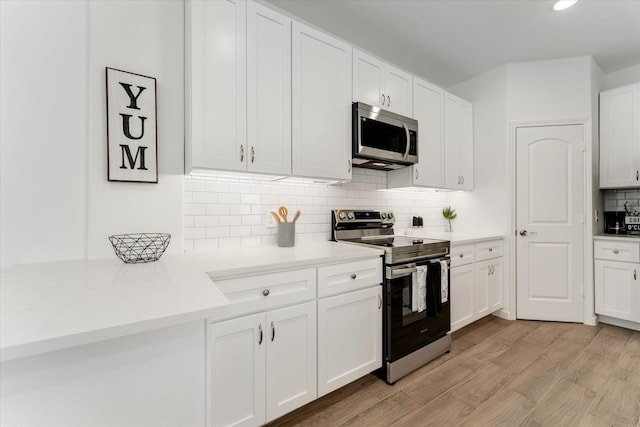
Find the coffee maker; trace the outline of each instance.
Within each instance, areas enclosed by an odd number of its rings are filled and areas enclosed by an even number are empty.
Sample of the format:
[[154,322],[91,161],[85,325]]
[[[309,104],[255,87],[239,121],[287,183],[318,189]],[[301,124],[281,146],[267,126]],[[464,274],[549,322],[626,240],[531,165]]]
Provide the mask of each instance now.
[[610,234],[626,234],[627,232],[625,221],[626,211],[604,211],[605,229],[605,233]]

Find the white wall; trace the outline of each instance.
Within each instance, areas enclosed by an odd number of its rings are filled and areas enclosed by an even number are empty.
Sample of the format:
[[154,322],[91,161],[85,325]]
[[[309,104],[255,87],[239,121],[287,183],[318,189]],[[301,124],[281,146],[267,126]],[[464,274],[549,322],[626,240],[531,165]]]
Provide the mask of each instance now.
[[[107,238],[110,234],[150,231],[170,232],[173,236],[169,251],[183,251],[182,205],[183,165],[183,97],[184,16],[182,0],[117,2],[101,1],[0,1],[0,90],[2,94],[0,107],[1,183],[0,205],[1,267],[24,263],[114,256]],[[106,169],[105,66],[157,77],[159,184],[108,183]]]
[[609,73],[604,76],[603,84],[601,90],[606,90],[615,88],[635,83],[640,82],[640,64],[639,64],[614,72]]
[[87,204],[86,160],[87,156],[87,65],[88,33],[86,25],[87,3],[78,1],[55,2],[45,1],[20,2],[2,1],[0,5],[0,139],[1,182],[0,203],[1,265],[41,261],[84,258],[86,254]]

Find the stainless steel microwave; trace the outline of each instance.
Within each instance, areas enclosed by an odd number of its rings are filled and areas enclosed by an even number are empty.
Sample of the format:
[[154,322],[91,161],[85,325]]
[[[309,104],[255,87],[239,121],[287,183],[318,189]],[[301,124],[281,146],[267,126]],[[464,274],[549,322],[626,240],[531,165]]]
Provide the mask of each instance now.
[[418,162],[418,124],[416,120],[359,102],[354,102],[352,107],[353,159],[353,166],[386,170],[398,169]]

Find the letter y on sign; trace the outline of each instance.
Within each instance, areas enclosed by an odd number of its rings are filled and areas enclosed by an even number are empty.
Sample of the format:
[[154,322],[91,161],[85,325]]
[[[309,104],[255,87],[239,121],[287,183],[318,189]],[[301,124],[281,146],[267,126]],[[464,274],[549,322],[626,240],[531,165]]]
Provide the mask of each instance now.
[[107,110],[108,181],[117,181],[158,183],[157,157],[157,128],[156,79],[107,67],[106,73]]

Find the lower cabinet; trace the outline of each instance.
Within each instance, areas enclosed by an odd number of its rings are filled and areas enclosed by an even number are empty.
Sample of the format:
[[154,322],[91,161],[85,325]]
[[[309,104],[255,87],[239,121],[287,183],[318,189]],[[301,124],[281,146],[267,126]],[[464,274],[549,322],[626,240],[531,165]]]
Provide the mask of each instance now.
[[373,287],[318,300],[318,398],[343,386],[381,367],[382,363],[382,290],[380,285]]
[[502,240],[497,240],[468,245],[453,246],[451,250],[450,290],[451,294],[451,332],[457,330],[477,320],[502,308],[504,304],[503,297],[504,278],[503,273]]
[[314,400],[317,394],[316,377],[316,301],[247,316],[210,325],[208,344],[208,368],[209,374],[208,394],[211,408],[208,422],[209,426],[254,426],[261,425]]
[[600,315],[636,323],[636,325],[623,325],[639,330],[640,316],[640,242],[616,240],[598,240],[594,241],[595,312]]

